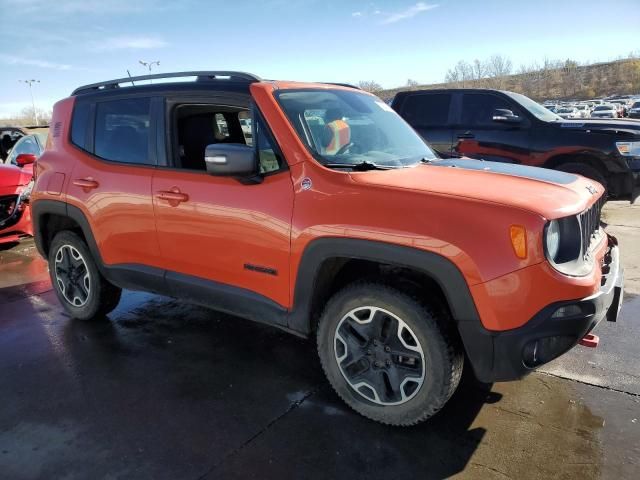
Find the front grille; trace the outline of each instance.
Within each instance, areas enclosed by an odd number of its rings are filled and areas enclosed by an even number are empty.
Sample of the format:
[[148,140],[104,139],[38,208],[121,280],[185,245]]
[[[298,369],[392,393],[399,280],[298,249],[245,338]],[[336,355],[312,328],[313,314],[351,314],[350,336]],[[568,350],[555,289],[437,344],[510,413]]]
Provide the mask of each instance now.
[[606,200],[606,196],[602,195],[598,201],[578,216],[581,230],[583,250],[583,254],[585,257],[589,254],[591,242],[599,230],[601,221],[601,212]]
[[17,204],[18,196],[16,195],[10,195],[6,196],[0,197],[0,222],[2,222],[8,218],[13,214]]

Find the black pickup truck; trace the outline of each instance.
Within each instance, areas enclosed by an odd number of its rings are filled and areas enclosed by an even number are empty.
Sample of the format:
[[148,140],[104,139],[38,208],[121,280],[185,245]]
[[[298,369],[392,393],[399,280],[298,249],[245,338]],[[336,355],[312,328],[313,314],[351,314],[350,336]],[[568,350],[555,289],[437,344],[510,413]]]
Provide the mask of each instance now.
[[565,120],[523,95],[511,92],[483,89],[440,89],[399,92],[393,100],[392,107],[444,158],[466,157],[550,168],[583,175],[603,184],[611,197],[633,201],[640,195],[640,120],[599,120],[593,119]]

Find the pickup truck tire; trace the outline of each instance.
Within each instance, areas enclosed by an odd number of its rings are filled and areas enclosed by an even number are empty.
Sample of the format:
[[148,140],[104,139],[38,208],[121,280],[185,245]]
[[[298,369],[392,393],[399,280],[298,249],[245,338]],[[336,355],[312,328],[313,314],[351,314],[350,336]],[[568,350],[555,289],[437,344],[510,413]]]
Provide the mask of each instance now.
[[62,231],[55,236],[51,244],[48,261],[52,285],[62,305],[72,318],[87,320],[95,318],[100,318],[112,311],[118,305],[122,290],[108,282],[100,273],[87,245],[82,238],[72,231]]
[[411,426],[426,420],[442,408],[457,388],[462,372],[464,355],[453,324],[444,312],[437,311],[421,300],[386,284],[371,282],[356,282],[337,292],[329,301],[319,321],[317,333],[317,347],[323,369],[329,381],[339,396],[353,409],[364,416],[382,423],[397,426]]
[[569,173],[573,173],[578,174],[591,179],[598,182],[603,185],[606,193],[607,191],[607,181],[603,174],[596,168],[592,166],[581,163],[576,163],[573,162],[569,163],[565,163],[558,166],[557,170]]

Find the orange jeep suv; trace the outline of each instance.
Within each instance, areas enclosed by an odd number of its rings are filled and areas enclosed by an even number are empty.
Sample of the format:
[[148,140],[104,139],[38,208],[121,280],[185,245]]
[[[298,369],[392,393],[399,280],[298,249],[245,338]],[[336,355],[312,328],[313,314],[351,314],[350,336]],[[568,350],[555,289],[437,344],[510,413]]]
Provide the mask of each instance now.
[[[441,160],[389,106],[375,96],[347,85],[267,81],[242,72],[190,72],[114,80],[82,87],[55,105],[47,148],[39,161],[31,203],[37,248],[49,262],[51,278],[59,300],[72,318],[89,319],[109,313],[118,303],[122,288],[157,292],[317,339],[317,350],[327,378],[343,401],[364,416],[391,425],[413,425],[430,417],[446,403],[459,383],[465,356],[480,381],[513,380],[574,347],[603,319],[616,321],[622,299],[622,272],[616,239],[600,228],[603,186],[578,175],[537,168],[464,159]],[[162,77],[164,83],[140,83]],[[180,76],[193,81],[171,81]]]

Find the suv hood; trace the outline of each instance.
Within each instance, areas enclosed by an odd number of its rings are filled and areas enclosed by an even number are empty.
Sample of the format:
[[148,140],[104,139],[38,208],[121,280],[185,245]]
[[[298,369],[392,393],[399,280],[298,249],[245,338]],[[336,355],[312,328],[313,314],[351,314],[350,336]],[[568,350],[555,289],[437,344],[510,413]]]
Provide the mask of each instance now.
[[0,194],[9,194],[13,193],[11,190],[17,187],[29,184],[32,176],[30,172],[26,172],[22,169],[16,166],[12,165],[0,164]]
[[390,188],[407,189],[437,194],[449,195],[509,206],[536,213],[547,219],[554,219],[576,214],[585,210],[601,196],[603,187],[596,182],[577,175],[541,168],[463,158],[459,159],[437,160],[432,163],[413,167],[391,170],[351,173],[353,182]]
[[[566,128],[577,129],[585,131],[598,131],[614,133],[630,133],[640,136],[640,122],[632,120],[595,119],[590,119],[578,120],[566,120],[561,122],[551,123],[561,128]],[[601,112],[593,112],[592,115],[596,115]]]

